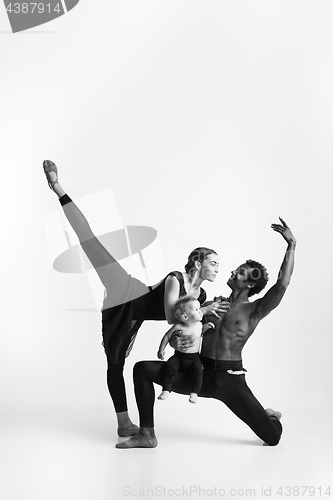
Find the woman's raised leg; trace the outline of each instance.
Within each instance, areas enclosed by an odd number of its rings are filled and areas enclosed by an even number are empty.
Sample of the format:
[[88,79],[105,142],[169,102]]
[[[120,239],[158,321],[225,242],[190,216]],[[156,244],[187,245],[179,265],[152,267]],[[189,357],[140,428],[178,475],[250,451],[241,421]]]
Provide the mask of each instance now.
[[[45,160],[43,164],[44,171],[48,181],[49,186],[57,195],[68,220],[79,239],[81,245],[88,258],[91,262],[105,287],[112,285],[113,280],[116,284],[118,289],[122,294],[132,279],[105,248],[96,237],[93,233],[86,218],[75,204],[64,191],[58,180],[58,173],[56,165],[51,160]],[[114,403],[118,422],[118,434],[121,436],[128,436],[136,434],[139,428],[132,423],[128,415],[126,400],[126,395],[123,374],[123,363],[118,365],[109,365],[107,380],[109,391]],[[113,296],[109,302],[120,303],[122,298]],[[115,274],[115,279],[110,281],[110,270]],[[116,407],[118,404],[119,410]]]
[[[96,237],[91,229],[87,220],[83,214],[69,196],[65,193],[58,180],[58,173],[56,165],[51,160],[45,160],[43,164],[44,171],[48,181],[49,187],[57,194],[65,215],[77,236],[83,249],[99,276],[104,286],[106,287],[110,264],[114,264],[116,261],[100,242]],[[124,270],[124,277],[128,276]]]

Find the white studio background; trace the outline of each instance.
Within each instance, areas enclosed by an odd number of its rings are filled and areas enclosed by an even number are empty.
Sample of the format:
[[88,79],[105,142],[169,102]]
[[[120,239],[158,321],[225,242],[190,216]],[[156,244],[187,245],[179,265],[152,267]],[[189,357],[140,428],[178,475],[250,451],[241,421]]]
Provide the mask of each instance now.
[[[0,10],[1,95],[1,262],[2,327],[0,357],[2,466],[5,470],[2,499],[123,499],[125,486],[134,489],[158,486],[174,487],[195,484],[208,488],[228,486],[236,488],[256,487],[259,497],[262,485],[328,486],[332,433],[329,417],[332,411],[330,362],[332,345],[330,315],[332,237],[330,229],[332,144],[333,33],[331,28],[333,9],[331,1],[246,1],[148,0],[81,2],[73,10],[48,25],[12,35],[4,9]],[[59,204],[46,184],[41,162],[49,157],[59,165],[61,184],[74,199],[112,187],[124,225],[148,225],[157,229],[164,256],[165,271],[182,270],[188,253],[199,244],[214,248],[220,253],[221,269],[216,282],[205,287],[209,297],[227,293],[226,283],[230,270],[249,257],[265,263],[274,284],[285,248],[285,241],[269,227],[281,215],[290,225],[298,241],[296,265],[292,283],[280,307],[264,320],[244,350],[244,365],[248,370],[247,381],[262,404],[283,411],[284,434],[278,448],[261,448],[252,432],[216,401],[202,401],[194,408],[180,395],[156,406],[156,423],[160,446],[155,450],[116,451],[115,419],[105,383],[105,358],[101,347],[100,314],[68,310],[91,307],[92,296],[83,276],[55,273],[48,255],[44,222]],[[154,359],[166,323],[146,323],[142,328],[126,368],[131,416],[138,421],[130,373],[135,360]]]

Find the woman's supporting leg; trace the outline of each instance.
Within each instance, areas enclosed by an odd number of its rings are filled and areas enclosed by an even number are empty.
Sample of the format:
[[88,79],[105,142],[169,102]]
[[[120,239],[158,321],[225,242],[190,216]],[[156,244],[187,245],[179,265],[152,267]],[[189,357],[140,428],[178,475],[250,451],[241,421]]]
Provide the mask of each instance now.
[[125,389],[125,384],[123,374],[124,363],[120,364],[112,364],[108,362],[107,375],[107,384],[114,406],[116,412],[121,413],[127,411],[127,401]]
[[120,364],[113,364],[108,362],[107,375],[107,384],[114,406],[117,418],[118,428],[118,435],[121,437],[126,437],[134,435],[139,432],[139,427],[132,423],[128,413],[125,385],[123,374],[124,363]]
[[162,385],[162,371],[164,362],[160,361],[143,361],[135,364],[133,371],[134,386],[136,399],[140,417],[140,431],[137,435],[122,443],[118,443],[115,447],[120,449],[139,448],[152,448],[156,447],[158,443],[155,435],[154,428],[153,410],[155,399],[155,392],[153,382]]

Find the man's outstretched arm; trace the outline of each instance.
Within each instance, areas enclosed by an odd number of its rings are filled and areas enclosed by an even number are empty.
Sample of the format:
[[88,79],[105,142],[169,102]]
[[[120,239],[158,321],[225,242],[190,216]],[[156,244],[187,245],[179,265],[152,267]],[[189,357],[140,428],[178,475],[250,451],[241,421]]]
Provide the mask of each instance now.
[[255,309],[254,314],[258,315],[259,320],[268,315],[272,310],[278,306],[281,301],[290,282],[294,267],[295,254],[296,240],[290,229],[282,218],[279,218],[282,224],[272,224],[271,226],[273,230],[281,234],[287,243],[288,244],[283,261],[281,266],[276,284],[270,288],[263,298],[259,300]]

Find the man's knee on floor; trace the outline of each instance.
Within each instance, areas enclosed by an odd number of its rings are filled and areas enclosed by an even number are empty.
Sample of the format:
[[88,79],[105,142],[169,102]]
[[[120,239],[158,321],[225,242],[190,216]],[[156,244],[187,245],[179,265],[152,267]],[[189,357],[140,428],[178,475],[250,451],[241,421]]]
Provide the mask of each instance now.
[[272,422],[276,428],[276,433],[274,436],[270,436],[270,438],[265,443],[271,446],[275,446],[278,445],[282,434],[282,428],[281,424],[277,418],[272,416],[270,418]]
[[270,439],[268,443],[268,440],[265,444],[269,445],[270,446],[277,446],[279,444],[280,438],[279,436],[277,439]]

